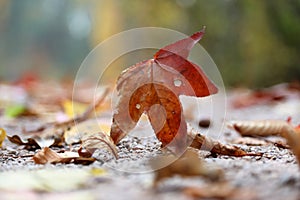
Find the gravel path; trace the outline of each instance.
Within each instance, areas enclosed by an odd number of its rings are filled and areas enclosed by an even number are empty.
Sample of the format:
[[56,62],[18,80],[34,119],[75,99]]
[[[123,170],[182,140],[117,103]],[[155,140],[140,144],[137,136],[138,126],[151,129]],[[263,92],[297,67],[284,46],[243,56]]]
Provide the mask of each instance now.
[[[71,164],[39,165],[34,164],[31,157],[34,153],[12,144],[6,140],[3,148],[0,152],[0,199],[98,199],[191,199],[193,198],[183,193],[181,188],[188,186],[204,186],[208,183],[200,177],[184,178],[176,176],[162,181],[157,189],[152,188],[154,174],[148,164],[148,159],[157,154],[161,154],[160,146],[156,139],[152,137],[141,139],[134,137],[129,137],[124,139],[118,147],[120,159],[116,161],[108,154],[99,152],[94,156],[99,160],[88,166]],[[238,145],[245,150],[264,153],[263,157],[245,157],[239,158],[228,156],[207,156],[204,161],[210,166],[222,169],[229,184],[235,188],[244,189],[251,192],[253,196],[251,199],[265,199],[280,200],[284,199],[295,200],[300,199],[300,172],[295,158],[289,150],[269,144],[261,146]],[[239,109],[235,109],[228,107],[226,121],[233,120],[276,119],[285,119],[290,115],[294,122],[300,122],[300,103],[294,99],[273,104],[257,105]],[[237,133],[229,129],[225,128],[218,139],[224,142],[229,142],[240,137]],[[1,120],[0,126],[6,129],[9,135],[19,131],[19,124],[9,123],[5,120]],[[200,118],[191,122],[195,127]],[[21,123],[37,123],[30,121],[26,121]],[[201,151],[201,155],[209,155]],[[137,171],[141,173],[132,173]],[[47,172],[50,177],[46,176]]]

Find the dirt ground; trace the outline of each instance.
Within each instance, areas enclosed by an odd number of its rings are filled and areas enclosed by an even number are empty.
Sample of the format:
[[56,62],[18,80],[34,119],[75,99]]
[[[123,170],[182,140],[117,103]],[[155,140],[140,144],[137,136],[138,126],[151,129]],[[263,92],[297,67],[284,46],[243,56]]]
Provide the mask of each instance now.
[[[149,158],[160,153],[160,145],[154,137],[149,137],[142,139],[135,137],[127,137],[118,145],[119,157],[116,161],[109,153],[99,151],[95,153],[97,161],[87,166],[72,164],[54,164],[41,165],[33,164],[32,155],[36,152],[25,150],[23,146],[17,146],[5,140],[3,147],[0,151],[0,199],[109,199],[194,199],[182,191],[184,187],[191,186],[204,187],[209,183],[201,177],[184,178],[176,176],[161,181],[155,190],[152,185],[155,174],[148,165]],[[214,155],[210,156],[208,152],[200,152],[199,156],[205,156],[204,160],[209,167],[222,169],[225,175],[225,179],[231,187],[244,191],[244,193],[228,199],[237,199],[280,200],[284,199],[293,200],[300,200],[300,176],[299,167],[295,158],[289,149],[280,148],[272,144],[253,146],[242,144],[235,144],[245,150],[252,152],[260,152],[264,155],[260,157],[238,157]],[[284,120],[290,116],[295,124],[300,123],[300,100],[293,98],[281,101],[272,101],[260,104],[260,103],[240,108],[233,108],[231,104],[237,93],[228,93],[227,114],[224,121],[239,120],[280,119]],[[0,126],[7,130],[8,135],[16,134],[20,129],[20,124],[33,125],[39,123],[31,119],[19,120],[8,120],[1,118]],[[240,137],[236,132],[225,127],[218,140],[230,143],[235,139]],[[213,128],[217,119],[211,119],[211,127]],[[192,122],[197,126],[199,117]]]

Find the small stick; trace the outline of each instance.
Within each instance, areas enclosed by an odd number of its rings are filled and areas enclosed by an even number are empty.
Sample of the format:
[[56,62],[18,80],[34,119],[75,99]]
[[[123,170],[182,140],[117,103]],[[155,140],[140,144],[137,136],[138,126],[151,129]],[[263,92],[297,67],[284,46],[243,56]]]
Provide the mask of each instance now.
[[34,130],[26,131],[24,128],[22,132],[27,134],[30,133],[39,133],[45,131],[46,129],[53,128],[57,129],[60,128],[64,128],[66,129],[75,125],[76,124],[86,121],[92,113],[94,109],[98,108],[103,102],[110,91],[109,88],[106,88],[104,92],[101,96],[95,103],[90,105],[85,111],[85,112],[80,115],[76,116],[73,118],[67,121],[63,122],[54,122],[46,123],[39,127]]
[[192,139],[192,142],[190,146],[191,147],[196,149],[209,151],[212,153],[216,153],[216,154],[232,156],[238,157],[249,156],[261,156],[264,154],[260,153],[251,153],[247,152],[236,146],[225,144],[220,143],[219,141],[213,140],[213,139],[203,135],[193,130],[188,132],[189,139]]

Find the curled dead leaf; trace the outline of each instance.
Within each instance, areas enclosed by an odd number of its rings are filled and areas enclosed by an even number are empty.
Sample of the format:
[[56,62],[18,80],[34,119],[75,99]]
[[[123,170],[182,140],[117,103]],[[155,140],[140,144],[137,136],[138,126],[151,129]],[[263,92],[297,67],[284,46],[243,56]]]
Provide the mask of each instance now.
[[259,138],[247,137],[239,137],[232,141],[232,143],[237,144],[242,144],[250,146],[265,146],[269,144],[267,143],[271,143],[265,140],[257,139]]
[[8,140],[13,143],[19,145],[24,145],[26,149],[34,150],[35,149],[39,149],[44,147],[48,147],[52,146],[55,142],[55,139],[53,138],[42,138],[38,136],[35,136],[28,138],[24,141],[21,137],[17,135],[12,135],[14,136],[7,136]]
[[298,161],[299,167],[300,165],[300,132],[297,127],[295,128],[294,128],[290,125],[286,125],[285,129],[284,127],[284,131],[281,135],[285,138],[286,138],[288,144],[295,155]]
[[246,137],[240,137],[235,139],[231,142],[234,144],[242,144],[250,146],[262,146],[273,145],[279,147],[279,148],[288,149],[290,148],[287,144],[285,140],[284,139],[280,140],[282,138],[278,138],[274,139],[275,138],[269,139],[264,138]]
[[57,153],[49,148],[47,147],[45,147],[34,155],[33,158],[33,159],[36,164],[40,164],[53,163],[53,164],[58,163],[68,163],[73,162],[76,164],[83,164],[85,165],[93,163],[96,159],[92,158],[86,158],[80,157],[78,153],[74,152],[71,152]]
[[242,121],[237,124],[233,124],[233,126],[241,135],[262,136],[278,135],[286,139],[288,144],[295,155],[298,161],[298,162],[300,166],[300,130],[299,126],[295,127],[292,126],[289,122],[290,120],[286,121],[282,120],[265,120],[261,121]]
[[232,126],[237,132],[243,136],[262,136],[281,135],[285,130],[286,126],[289,126],[289,123],[285,121],[281,120],[258,120],[256,121],[238,121],[234,122],[229,126]]
[[118,158],[118,152],[116,146],[113,141],[109,135],[102,132],[97,132],[99,133],[84,136],[82,139],[82,143],[81,147],[78,152],[79,154],[80,155],[84,157],[91,157],[94,152],[98,149],[106,149],[113,154],[115,158]]
[[[48,163],[57,162],[61,160],[61,157],[55,152],[49,148],[47,147],[45,147],[45,148],[36,153],[33,157],[33,161],[34,160],[36,164],[44,164]],[[71,160],[70,158],[69,162]]]

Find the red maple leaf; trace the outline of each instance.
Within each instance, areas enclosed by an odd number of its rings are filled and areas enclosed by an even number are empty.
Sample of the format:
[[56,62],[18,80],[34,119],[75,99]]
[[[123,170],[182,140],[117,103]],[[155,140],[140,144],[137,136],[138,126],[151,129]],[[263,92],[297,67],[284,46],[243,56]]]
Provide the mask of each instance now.
[[118,100],[113,117],[113,122],[110,133],[114,142],[117,143],[129,133],[135,127],[143,112],[147,115],[157,137],[162,143],[163,146],[169,145],[178,149],[185,148],[187,141],[186,137],[187,133],[187,126],[182,111],[182,107],[178,97],[184,95],[202,97],[217,93],[218,89],[208,78],[204,73],[199,66],[187,60],[190,51],[197,42],[201,39],[204,34],[204,29],[189,37],[176,42],[161,49],[155,54],[153,59],[148,60],[138,63],[124,71],[119,77],[117,82]]

